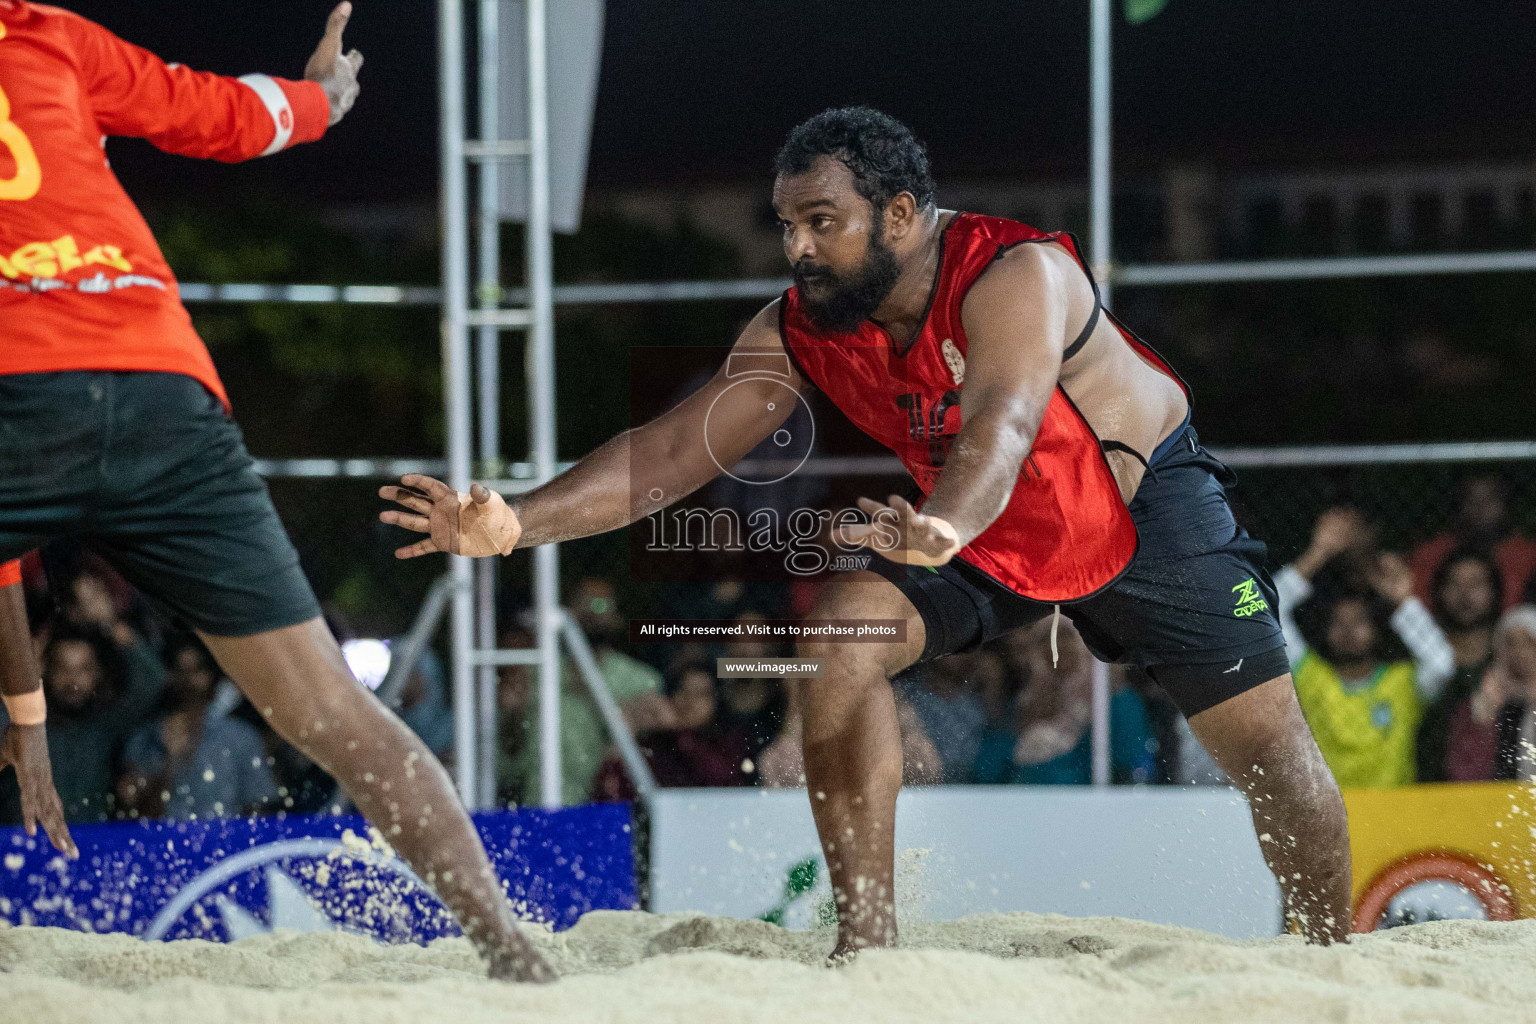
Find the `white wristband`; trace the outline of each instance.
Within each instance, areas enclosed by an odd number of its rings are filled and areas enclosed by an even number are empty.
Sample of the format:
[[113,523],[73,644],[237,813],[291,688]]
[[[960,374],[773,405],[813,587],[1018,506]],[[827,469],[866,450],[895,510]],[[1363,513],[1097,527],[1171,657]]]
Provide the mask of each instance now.
[[41,688],[21,695],[0,695],[12,724],[23,726],[34,726],[43,725],[46,721],[46,705],[43,692]]

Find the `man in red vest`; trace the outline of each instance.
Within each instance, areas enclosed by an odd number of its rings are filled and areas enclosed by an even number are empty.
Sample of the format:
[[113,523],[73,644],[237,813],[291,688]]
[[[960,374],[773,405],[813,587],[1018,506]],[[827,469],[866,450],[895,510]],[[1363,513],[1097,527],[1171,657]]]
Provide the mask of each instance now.
[[[167,152],[234,163],[319,138],[348,112],[357,95],[361,54],[341,50],[351,3],[339,3],[301,81],[252,74],[236,80],[169,64],[73,13],[23,0],[0,0],[0,551],[0,562],[60,536],[76,536],[159,606],[197,631],[224,670],[281,735],[333,775],[378,829],[437,890],[500,977],[544,978],[550,971],[517,930],[515,917],[469,818],[431,750],[351,676],[248,453],[211,359],[179,299],[177,284],[146,224],[112,173],[102,148],[107,135],[143,137]],[[19,721],[42,721],[34,684],[6,699]]]
[[1235,524],[1224,490],[1232,474],[1201,447],[1190,421],[1189,391],[1161,358],[1106,311],[1073,239],[1010,221],[938,209],[925,151],[904,126],[869,107],[829,110],[794,129],[779,155],[773,197],[796,284],[749,323],[719,375],[669,412],[614,439],[510,507],[477,484],[467,496],[418,475],[380,493],[403,506],[382,519],[431,536],[396,552],[409,558],[438,550],[484,555],[613,530],[687,496],[781,428],[804,391],[818,388],[859,427],[901,457],[925,497],[920,512],[900,497],[859,501],[869,523],[833,519],[841,543],[871,546],[894,565],[895,572],[856,571],[825,587],[813,619],[904,619],[906,639],[889,643],[802,642],[798,654],[824,660],[824,677],[800,681],[805,774],[840,916],[836,958],[895,942],[893,816],[903,768],[891,678],[915,664],[975,647],[1005,631],[1065,613],[1099,659],[1141,665],[1181,705],[1196,736],[1249,797],[1261,849],[1279,882],[1292,926],[1320,944],[1345,939],[1350,923],[1350,856],[1343,801],[1296,702],[1262,545]]

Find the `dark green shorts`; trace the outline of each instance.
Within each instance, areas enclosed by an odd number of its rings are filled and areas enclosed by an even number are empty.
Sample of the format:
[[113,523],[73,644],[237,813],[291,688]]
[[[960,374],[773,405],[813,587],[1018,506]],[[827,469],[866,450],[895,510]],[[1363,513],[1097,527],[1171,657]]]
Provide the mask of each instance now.
[[151,600],[194,629],[217,636],[245,636],[307,621],[321,612],[237,426],[214,396],[193,378],[173,373],[73,371],[0,376],[0,562],[59,538],[72,537],[99,554]]

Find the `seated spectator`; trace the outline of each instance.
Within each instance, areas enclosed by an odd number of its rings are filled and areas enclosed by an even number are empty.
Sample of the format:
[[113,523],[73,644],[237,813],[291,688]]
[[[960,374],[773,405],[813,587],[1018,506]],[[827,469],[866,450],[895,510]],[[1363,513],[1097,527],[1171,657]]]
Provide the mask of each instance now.
[[278,797],[277,786],[267,762],[267,750],[257,730],[230,715],[228,704],[214,700],[222,678],[209,652],[195,638],[184,637],[167,646],[168,679],[160,718],[131,735],[123,752],[124,769],[117,786],[119,803],[137,816],[193,820],[260,813],[270,808]]
[[1470,547],[1490,553],[1499,567],[1503,584],[1500,608],[1510,608],[1519,602],[1527,582],[1536,568],[1536,541],[1511,525],[1507,489],[1503,479],[1495,475],[1485,474],[1465,478],[1460,489],[1457,517],[1452,529],[1418,545],[1412,552],[1413,592],[1426,602],[1431,601],[1433,574],[1451,551]]
[[[76,630],[101,633],[120,648],[134,647],[145,636],[144,629],[134,627],[129,611],[138,604],[136,593],[121,577],[88,554],[79,559],[79,568],[68,580],[58,601],[59,609],[65,622]],[[145,640],[145,648],[151,648],[156,645]]]
[[971,782],[981,733],[986,723],[986,711],[977,693],[981,675],[1002,676],[1002,660],[992,652],[951,655],[906,676],[900,691],[916,712],[940,759],[940,782],[959,785]]
[[1457,709],[1452,723],[1446,756],[1446,776],[1454,781],[1517,780],[1529,781],[1536,777],[1536,605],[1519,605],[1504,614],[1495,632],[1494,657],[1477,690]]
[[[745,585],[735,579],[719,579],[710,584],[678,583],[666,588],[660,599],[661,615],[667,618],[721,620],[731,618],[739,609],[744,598]],[[664,670],[666,678],[676,678],[683,669],[695,662],[715,656],[709,645],[696,640],[674,639],[647,645],[646,659]]]
[[[800,687],[811,683],[801,680],[788,687],[787,707],[779,733],[759,756],[762,786],[776,788],[805,786],[803,740],[803,720],[800,708]],[[940,783],[942,774],[942,760],[925,730],[920,716],[909,702],[899,694],[893,694],[897,728],[900,734],[904,785],[926,785]]]
[[[633,730],[646,727],[651,720],[666,720],[661,675],[655,669],[617,649],[623,639],[624,621],[618,607],[616,591],[610,581],[593,578],[581,581],[571,593],[571,610],[589,640],[601,677]],[[560,697],[561,761],[562,802],[568,806],[588,802],[610,744],[607,729],[574,662],[567,659],[562,663]],[[506,722],[508,728],[520,729],[512,754],[502,762],[500,789],[510,802],[539,805],[540,787],[538,731],[540,692],[531,672],[525,672],[527,701],[517,722]],[[532,636],[519,646],[530,646]]]
[[[1050,784],[1086,785],[1092,783],[1092,658],[1077,632],[1065,620],[1059,625],[1059,664],[1052,666],[1049,618],[1009,637],[1016,661],[1025,667],[1018,738],[1009,751],[990,749],[987,760],[978,759],[975,781],[985,783]],[[1152,782],[1155,770],[1148,719],[1142,699],[1120,679],[1113,687],[1109,708],[1111,781],[1126,783]]]
[[1092,684],[1090,656],[1071,623],[1062,621],[1058,636],[1059,662],[1053,666],[1049,638],[1049,620],[1010,633],[1006,639],[1009,660],[1022,681],[1014,714],[1014,738],[1011,744],[994,744],[980,750],[974,773],[976,783],[993,784],[1059,780],[1043,777],[1055,770],[1040,771],[1035,768],[1055,762],[1069,782],[1091,782],[1091,756],[1085,772],[1081,763],[1065,768],[1073,752],[1088,735],[1092,714]]
[[[44,689],[48,705],[48,738],[54,781],[70,823],[108,820],[115,813],[114,767],[123,742],[151,714],[165,684],[165,669],[137,632],[116,617],[115,605],[110,613],[96,607],[93,614],[107,629],[80,628],[64,622],[52,632],[41,655]],[[0,822],[21,823],[19,793],[9,778],[0,789]]]
[[1456,670],[1440,697],[1426,709],[1417,737],[1418,782],[1445,781],[1447,745],[1453,716],[1479,686],[1492,657],[1494,627],[1499,618],[1502,576],[1491,555],[1476,548],[1463,548],[1448,554],[1434,574],[1430,607],[1455,655]]
[[[1360,517],[1348,509],[1330,509],[1318,519],[1309,548],[1275,577],[1281,619],[1299,702],[1320,748],[1341,787],[1391,787],[1415,781],[1415,737],[1426,706],[1437,698],[1455,670],[1455,655],[1430,613],[1412,594],[1412,577],[1406,563],[1397,555],[1379,553],[1369,579],[1374,594],[1347,590],[1325,603],[1323,635],[1317,650],[1310,648],[1295,622],[1296,607],[1313,595],[1312,580],[1327,562],[1356,546]],[[1411,654],[1411,659],[1393,659],[1388,653],[1385,618]]]
[[[716,676],[708,664],[699,663],[684,669],[668,701],[673,711],[669,721],[640,735],[637,741],[659,787],[719,787],[752,785],[756,774],[751,767],[751,748],[747,734],[720,721],[716,714],[718,703]],[[634,799],[635,789],[617,753],[609,755],[598,776],[593,798],[605,801],[625,801]]]
[[675,716],[670,728],[647,733],[643,739],[659,784],[675,786],[733,786],[752,785],[757,774],[750,761],[757,752],[748,733],[721,720],[717,712],[720,704],[716,679],[710,666],[700,663],[683,672],[670,699]]
[[[783,586],[760,582],[748,584],[733,576],[727,575],[708,583],[677,584],[663,597],[664,614],[666,618],[721,621],[738,619],[742,614],[757,615],[752,609],[772,609],[777,612],[783,604],[786,596]],[[667,678],[676,678],[681,670],[701,659],[735,655],[723,643],[673,640],[646,645],[648,660],[666,667]]]
[[753,778],[748,784],[755,784],[756,760],[781,732],[785,720],[786,700],[783,680],[775,678],[738,678],[721,680],[718,691],[719,703],[715,713],[719,722],[742,736],[749,764],[746,770]]
[[593,649],[593,653],[602,674],[614,691],[632,731],[645,729],[652,718],[659,715],[663,721],[671,711],[661,692],[662,675],[649,665],[619,649],[626,642],[625,621],[620,613],[616,588],[610,580],[592,577],[581,581],[573,591],[570,604],[573,615]]
[[[780,733],[787,713],[784,680],[773,678],[735,677],[721,681],[719,689],[720,703],[716,713],[721,722],[746,736],[753,766],[750,770],[755,774],[755,761]],[[784,654],[783,645],[760,639],[734,640],[727,645],[723,653],[728,657],[761,659]],[[733,621],[743,625],[768,621],[763,612],[748,609],[739,614]]]

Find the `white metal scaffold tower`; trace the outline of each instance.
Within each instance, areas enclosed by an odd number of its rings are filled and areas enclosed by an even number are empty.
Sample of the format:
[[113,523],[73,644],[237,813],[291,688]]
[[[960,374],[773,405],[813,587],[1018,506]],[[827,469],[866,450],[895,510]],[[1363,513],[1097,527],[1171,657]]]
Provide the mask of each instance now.
[[[527,139],[501,140],[501,0],[478,0],[478,139],[468,138],[465,104],[467,51],[463,0],[439,0],[440,144],[443,245],[442,343],[450,486],[467,492],[475,469],[500,491],[527,489],[549,480],[555,474],[555,431],[546,0],[526,0]],[[558,588],[558,548],[547,544],[533,550],[537,647],[525,650],[496,650],[496,578],[500,560],[452,557],[451,649],[456,745],[456,782],[462,797],[470,808],[489,807],[495,800],[496,730],[496,668],[508,664],[537,665],[539,693],[539,750],[556,756],[541,756],[540,802],[551,808],[560,804],[559,672],[561,616]],[[526,331],[526,384],[529,396],[532,480],[503,481],[500,433],[500,341],[506,331]],[[503,308],[499,248],[501,163],[514,160],[527,161],[528,209],[526,228],[527,306]],[[477,287],[471,296],[469,168],[478,167],[474,205]],[[472,388],[479,415],[478,437],[472,439]],[[471,369],[470,327],[478,329],[473,375]]]

